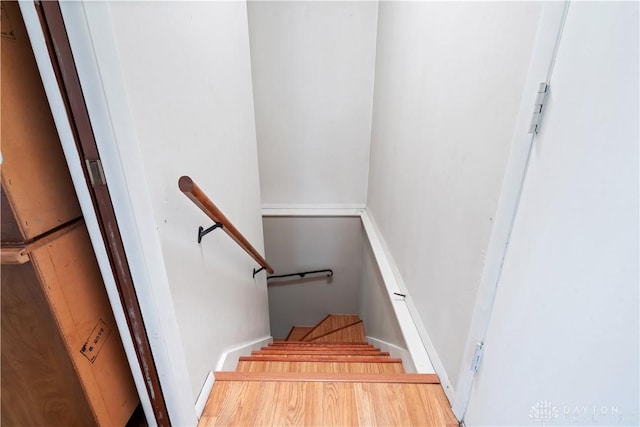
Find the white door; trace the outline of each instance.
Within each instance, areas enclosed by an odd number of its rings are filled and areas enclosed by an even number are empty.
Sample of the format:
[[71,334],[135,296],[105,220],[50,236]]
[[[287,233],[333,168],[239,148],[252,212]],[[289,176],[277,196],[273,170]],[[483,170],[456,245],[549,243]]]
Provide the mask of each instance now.
[[465,419],[467,425],[638,425],[639,295],[638,257],[639,211],[639,6],[638,2],[574,2],[569,7],[550,81],[550,90],[539,134],[535,137],[520,201],[499,281],[486,336],[483,360],[473,386]]

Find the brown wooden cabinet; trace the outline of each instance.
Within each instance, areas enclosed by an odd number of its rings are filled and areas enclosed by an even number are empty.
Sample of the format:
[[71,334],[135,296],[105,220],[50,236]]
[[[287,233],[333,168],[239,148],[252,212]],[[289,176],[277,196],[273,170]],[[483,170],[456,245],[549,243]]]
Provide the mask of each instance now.
[[6,426],[125,426],[139,401],[122,344],[75,193],[18,6],[13,2],[2,2],[1,75],[1,146],[3,161],[1,167],[1,243],[2,247],[1,288],[1,425]]

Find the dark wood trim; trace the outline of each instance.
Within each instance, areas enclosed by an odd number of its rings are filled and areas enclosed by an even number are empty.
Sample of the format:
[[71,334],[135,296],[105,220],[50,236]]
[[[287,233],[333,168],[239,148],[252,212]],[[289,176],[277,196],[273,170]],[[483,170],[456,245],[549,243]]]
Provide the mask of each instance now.
[[296,326],[293,326],[286,337],[284,341],[287,341],[291,336],[292,335],[296,328]]
[[9,264],[23,264],[30,261],[29,256],[25,253],[24,248],[16,247],[0,247],[0,264],[4,265]]
[[332,317],[332,314],[327,314],[324,318],[313,327],[313,329],[309,330],[306,334],[301,337],[300,337],[298,341],[303,342],[308,342],[304,340],[306,339],[306,337],[313,333],[316,329],[331,317]]
[[182,176],[179,180],[179,189],[197,206],[210,218],[216,223],[222,224],[222,230],[226,233],[244,250],[262,267],[266,269],[269,274],[273,274],[274,270],[267,262],[264,258],[237,229],[233,224],[193,181],[189,176]]
[[354,326],[358,324],[362,324],[363,322],[364,321],[360,320],[350,324],[340,327],[318,336],[313,338],[306,342],[314,343],[317,340],[337,332]]
[[220,381],[287,382],[338,382],[361,383],[385,383],[408,384],[440,384],[437,374],[413,374],[409,373],[393,374],[388,374],[376,373],[372,374],[360,373],[316,373],[264,372],[238,372],[216,371],[214,375],[216,382]]
[[[107,184],[88,185],[108,255],[138,360],[140,364],[156,421],[162,427],[171,425],[159,378],[153,357],[127,259]],[[65,26],[60,7],[57,1],[43,1],[36,4],[52,62],[81,160],[86,161],[82,165],[87,183],[89,183],[86,160],[96,160],[100,159],[95,138]]]

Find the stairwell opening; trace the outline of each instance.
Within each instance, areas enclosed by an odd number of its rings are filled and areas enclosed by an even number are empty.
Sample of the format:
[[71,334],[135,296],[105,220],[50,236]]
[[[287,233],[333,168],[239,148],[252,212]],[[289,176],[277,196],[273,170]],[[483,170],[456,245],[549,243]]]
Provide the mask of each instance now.
[[294,327],[311,328],[330,314],[352,314],[362,318],[367,341],[404,360],[406,372],[415,372],[402,332],[390,301],[360,216],[263,216],[263,225],[265,240],[265,254],[279,275],[319,269],[332,269],[334,273],[331,278],[324,275],[268,280],[269,313],[271,333],[275,340],[284,340],[292,333],[301,334],[303,330],[293,331]]

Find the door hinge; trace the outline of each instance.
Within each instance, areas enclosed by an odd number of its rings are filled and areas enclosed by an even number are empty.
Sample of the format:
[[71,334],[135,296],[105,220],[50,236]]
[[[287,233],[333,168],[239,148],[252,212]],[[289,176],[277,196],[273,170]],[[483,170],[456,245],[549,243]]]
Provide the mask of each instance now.
[[93,160],[85,159],[86,162],[88,173],[92,186],[102,185],[106,185],[106,181],[101,161],[99,160]]
[[529,134],[534,134],[538,133],[545,102],[548,93],[549,87],[548,83],[539,83],[539,87],[534,106],[534,109],[530,123]]
[[484,342],[480,342],[476,344],[476,346],[475,351],[473,357],[470,368],[471,368],[472,373],[473,371],[474,373],[478,371],[482,356],[484,347]]

